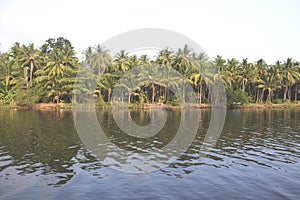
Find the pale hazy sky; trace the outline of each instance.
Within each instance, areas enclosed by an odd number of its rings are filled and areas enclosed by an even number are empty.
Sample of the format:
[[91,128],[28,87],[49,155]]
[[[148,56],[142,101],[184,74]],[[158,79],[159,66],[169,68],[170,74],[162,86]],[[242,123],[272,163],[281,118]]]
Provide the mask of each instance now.
[[138,28],[162,28],[172,30],[183,34],[195,41],[212,57],[220,55],[226,58],[248,58],[251,62],[262,58],[270,63],[290,57],[300,61],[300,1],[296,0],[207,0],[121,0],[94,1],[90,0],[71,1],[55,0],[38,1],[34,0],[0,0],[0,51],[6,51],[14,42],[18,41],[22,44],[33,43],[37,46],[41,46],[47,38],[56,38],[62,36],[70,40],[78,54],[82,52],[86,47],[101,43],[115,35]]

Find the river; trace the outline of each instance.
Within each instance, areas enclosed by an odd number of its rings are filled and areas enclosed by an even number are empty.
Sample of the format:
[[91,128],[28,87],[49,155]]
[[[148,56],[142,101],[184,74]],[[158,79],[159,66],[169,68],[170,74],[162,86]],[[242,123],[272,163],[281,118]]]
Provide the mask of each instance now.
[[[212,111],[208,109],[196,110],[200,116],[199,127],[187,149],[174,160],[166,165],[157,167],[147,172],[132,173],[109,166],[108,162],[113,156],[107,152],[93,153],[75,125],[72,110],[17,110],[1,108],[0,113],[0,199],[234,199],[300,199],[300,109],[261,109],[227,110],[223,129],[215,145],[211,146],[204,156],[199,153],[209,126]],[[97,117],[108,141],[117,146],[129,155],[135,155],[139,152],[154,149],[158,150],[169,144],[179,128],[182,111],[166,111],[167,117],[163,127],[159,133],[148,138],[136,138],[121,131],[113,118],[112,109],[97,110]],[[131,110],[130,115],[135,123],[141,126],[147,126],[156,116],[150,116],[147,110]],[[140,163],[145,162],[138,157],[134,158]],[[156,153],[159,158],[163,153]]]

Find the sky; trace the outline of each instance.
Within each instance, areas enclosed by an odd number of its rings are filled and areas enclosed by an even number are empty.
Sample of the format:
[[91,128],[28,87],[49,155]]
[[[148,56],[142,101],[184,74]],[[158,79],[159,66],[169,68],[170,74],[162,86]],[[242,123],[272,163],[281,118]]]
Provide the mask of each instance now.
[[226,59],[235,58],[239,60],[246,58],[253,62],[262,58],[268,63],[273,63],[278,60],[283,61],[290,57],[300,62],[300,1],[296,0],[125,0],[94,1],[90,0],[46,0],[42,1],[32,0],[0,0],[0,51],[7,51],[16,41],[25,44],[34,43],[38,48],[49,38],[65,37],[71,42],[79,56],[87,47],[102,43],[110,38],[123,32],[141,28],[162,28],[178,32],[197,42],[212,59],[218,55]]

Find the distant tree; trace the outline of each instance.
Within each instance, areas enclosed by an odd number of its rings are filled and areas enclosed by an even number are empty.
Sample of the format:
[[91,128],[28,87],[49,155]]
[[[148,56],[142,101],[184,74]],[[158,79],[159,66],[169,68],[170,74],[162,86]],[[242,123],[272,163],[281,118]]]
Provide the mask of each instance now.
[[43,44],[41,48],[41,52],[45,55],[48,55],[53,49],[57,49],[64,50],[67,48],[71,49],[73,50],[74,48],[69,40],[63,37],[58,37],[57,39],[51,38],[47,39],[45,43]]
[[129,58],[128,53],[127,53],[123,50],[120,51],[122,52],[117,53],[114,58],[113,61],[113,65],[115,70],[123,71],[124,72],[130,69],[130,65],[131,66]]
[[286,62],[284,63],[283,72],[283,78],[285,83],[285,87],[284,91],[283,100],[286,100],[287,96],[290,101],[291,99],[291,88],[294,84],[295,86],[296,81],[300,79],[300,75],[299,66],[295,65],[291,58],[288,58]]
[[90,61],[92,69],[96,70],[97,71],[99,76],[106,70],[107,70],[111,63],[111,58],[109,52],[103,47],[99,45],[97,45],[93,50],[91,54]]
[[266,90],[268,91],[267,100],[267,101],[271,101],[273,97],[274,91],[281,88],[280,80],[276,77],[276,75],[271,68],[270,70],[266,71],[269,73],[267,73],[261,77],[258,81],[258,88],[260,88],[264,90],[262,91]]

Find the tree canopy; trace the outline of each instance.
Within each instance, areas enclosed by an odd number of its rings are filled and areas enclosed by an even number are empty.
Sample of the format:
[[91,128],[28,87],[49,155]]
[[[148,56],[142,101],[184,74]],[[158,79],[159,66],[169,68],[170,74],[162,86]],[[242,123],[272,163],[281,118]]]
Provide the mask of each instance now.
[[[226,59],[219,55],[211,61],[204,53],[197,54],[186,44],[182,49],[172,50],[166,48],[159,51],[156,57],[150,59],[147,55],[131,55],[123,50],[115,55],[110,55],[109,50],[100,45],[85,48],[83,61],[79,61],[71,42],[62,37],[56,39],[50,38],[38,49],[34,44],[25,45],[17,42],[6,52],[0,52],[0,104],[6,104],[31,105],[35,103],[48,102],[54,103],[80,101],[80,99],[72,99],[75,92],[86,92],[87,83],[83,81],[80,87],[74,89],[75,78],[79,68],[85,66],[86,70],[81,72],[94,77],[97,86],[93,92],[94,98],[100,103],[110,102],[113,88],[126,87],[117,81],[128,71],[141,65],[158,66],[164,66],[168,69],[173,69],[181,73],[184,78],[180,80],[172,80],[172,77],[160,77],[160,81],[155,81],[150,72],[141,72],[134,77],[127,77],[140,80],[141,84],[134,88],[127,88],[125,101],[131,103],[162,103],[176,105],[179,99],[168,89],[169,85],[176,83],[190,83],[197,96],[198,104],[210,102],[209,84],[214,79],[210,66],[215,65],[218,70],[226,89],[228,103],[257,103],[270,102],[277,103],[295,101],[299,100],[300,86],[300,70],[299,63],[291,58],[272,64],[268,64],[262,59],[250,63],[246,58],[240,61],[234,58]],[[181,91],[183,101],[186,95],[185,87],[182,86]],[[152,70],[160,70],[154,66]]]

